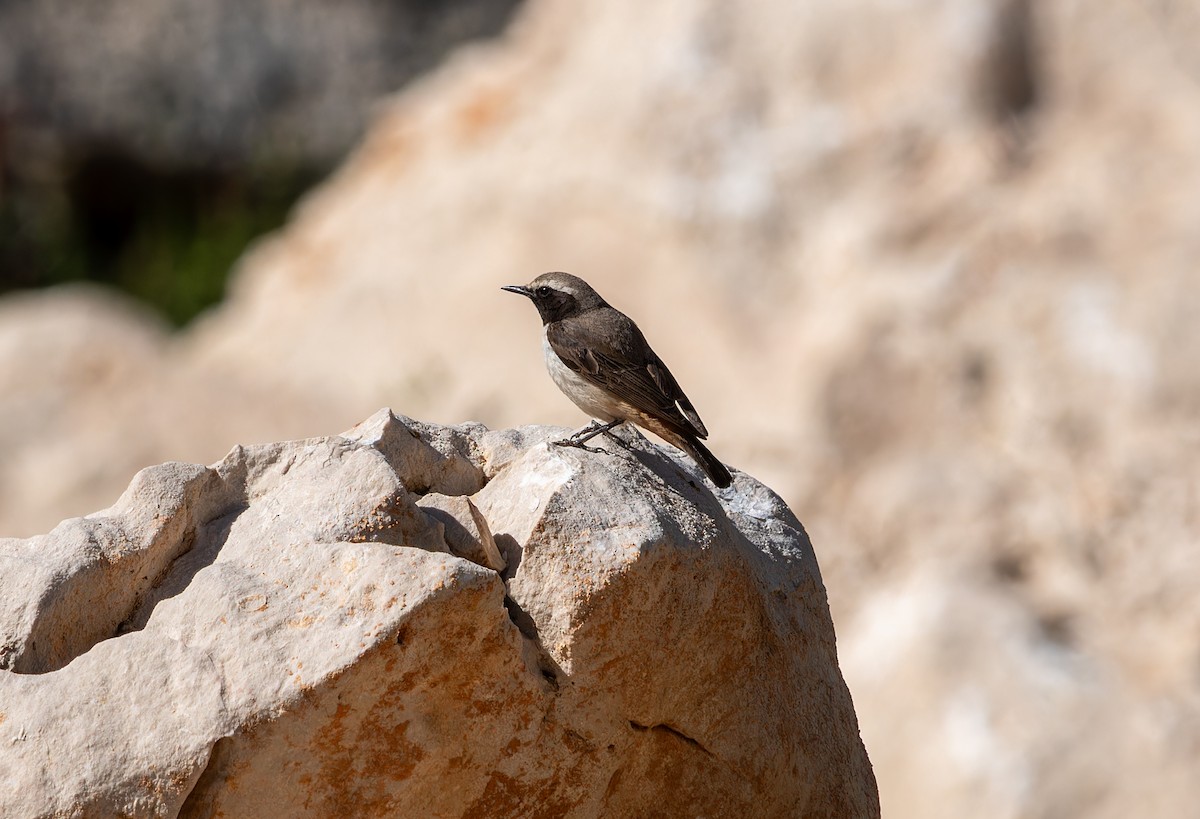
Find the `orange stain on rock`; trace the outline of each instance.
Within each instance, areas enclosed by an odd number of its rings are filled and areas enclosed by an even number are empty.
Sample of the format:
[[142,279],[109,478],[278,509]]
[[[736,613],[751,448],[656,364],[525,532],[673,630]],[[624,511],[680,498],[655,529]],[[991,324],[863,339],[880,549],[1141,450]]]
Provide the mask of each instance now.
[[457,112],[457,131],[461,141],[465,143],[477,142],[496,127],[501,120],[506,118],[512,107],[512,95],[508,90],[493,86],[479,88]]

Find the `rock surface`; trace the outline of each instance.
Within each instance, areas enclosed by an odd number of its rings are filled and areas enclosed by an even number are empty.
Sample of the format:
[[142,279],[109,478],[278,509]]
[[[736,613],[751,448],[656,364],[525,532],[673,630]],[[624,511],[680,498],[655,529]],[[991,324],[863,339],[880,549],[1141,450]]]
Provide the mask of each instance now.
[[[832,623],[815,555],[800,524],[776,495],[746,475],[716,494],[694,468],[632,432],[610,442],[608,456],[549,446],[555,427],[491,432],[476,424],[448,429],[399,418],[384,410],[342,436],[238,448],[212,467],[171,463],[143,470],[115,506],[26,541],[0,540],[0,813],[6,816],[604,816],[653,815],[878,817],[875,781],[837,663]],[[475,538],[482,562],[496,562],[496,542],[504,545],[505,572],[453,555],[447,518]]]

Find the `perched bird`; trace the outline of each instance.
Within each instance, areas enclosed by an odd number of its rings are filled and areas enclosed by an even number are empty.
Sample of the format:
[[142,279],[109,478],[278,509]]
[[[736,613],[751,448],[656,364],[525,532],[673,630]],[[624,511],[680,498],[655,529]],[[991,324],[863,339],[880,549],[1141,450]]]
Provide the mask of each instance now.
[[641,331],[631,319],[611,306],[582,279],[559,271],[539,275],[528,286],[510,285],[501,289],[531,298],[543,321],[543,351],[547,368],[558,388],[588,415],[605,423],[595,422],[556,444],[595,451],[584,445],[588,440],[629,420],[688,453],[717,487],[725,488],[733,482],[729,471],[700,441],[708,436],[706,428],[671,372],[647,343]]

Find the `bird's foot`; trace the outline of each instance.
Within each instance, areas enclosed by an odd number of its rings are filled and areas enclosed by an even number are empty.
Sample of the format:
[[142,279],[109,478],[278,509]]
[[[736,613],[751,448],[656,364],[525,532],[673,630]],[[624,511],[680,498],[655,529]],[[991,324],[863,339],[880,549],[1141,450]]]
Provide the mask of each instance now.
[[585,446],[586,442],[599,435],[610,431],[624,421],[616,420],[605,424],[595,422],[566,438],[552,442],[558,446],[567,446],[581,449],[587,452],[609,454],[607,450]]
[[597,447],[590,447],[583,443],[569,438],[551,442],[556,446],[577,448],[591,453],[602,454],[611,454],[605,449]]

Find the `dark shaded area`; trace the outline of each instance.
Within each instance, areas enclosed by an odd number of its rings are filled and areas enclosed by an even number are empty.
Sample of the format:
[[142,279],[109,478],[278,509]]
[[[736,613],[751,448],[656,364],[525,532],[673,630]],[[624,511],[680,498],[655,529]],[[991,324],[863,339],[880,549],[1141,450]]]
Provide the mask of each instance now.
[[506,594],[504,598],[504,604],[510,619],[524,637],[530,641],[536,649],[539,670],[543,678],[552,690],[557,691],[561,685],[560,681],[564,676],[564,672],[545,648],[541,640],[539,630],[535,621],[520,605],[516,600]]
[[1017,170],[1025,166],[1029,159],[1029,148],[1033,130],[1032,125],[1039,106],[1044,103],[1038,41],[1036,13],[1031,0],[1003,0],[997,8],[989,46],[985,54],[981,82],[981,95],[988,116],[998,126],[1008,170]]
[[325,168],[292,166],[275,169],[157,166],[113,146],[81,147],[76,155],[64,160],[53,184],[10,177],[0,196],[0,292],[84,280],[111,285],[157,307],[178,326],[223,298],[226,277],[231,267],[253,239],[279,227],[300,195],[320,179]]
[[226,787],[229,776],[229,766],[233,759],[234,741],[233,737],[223,737],[214,744],[205,767],[180,807],[178,815],[181,819],[190,819],[213,816],[216,798],[222,788]]
[[353,0],[339,5],[306,0],[238,2],[231,0],[171,0],[165,13],[159,0],[121,0],[95,8],[54,1],[0,3],[0,126],[0,292],[85,280],[112,285],[158,307],[179,326],[222,298],[227,273],[252,240],[282,225],[299,197],[330,172],[361,137],[374,104],[432,67],[463,41],[501,34],[519,0]]
[[986,57],[983,78],[983,89],[991,114],[997,121],[1004,123],[1032,112],[1040,101],[1035,22],[1030,0],[1007,0],[998,9],[990,47]]
[[144,629],[156,607],[166,600],[176,597],[186,591],[197,573],[216,562],[229,537],[235,522],[249,507],[245,504],[238,504],[217,517],[203,523],[198,528],[186,534],[189,542],[186,549],[174,560],[130,613],[129,617],[119,625],[113,638]]
[[1076,627],[1075,618],[1069,613],[1060,611],[1043,613],[1036,618],[1041,636],[1050,643],[1060,648],[1071,648],[1077,644]]

